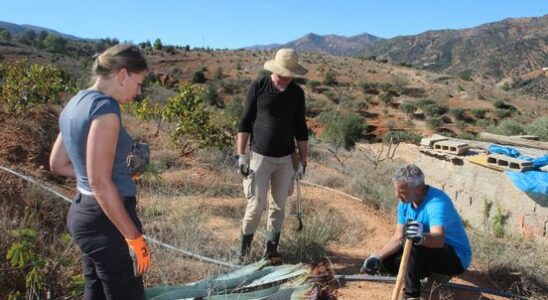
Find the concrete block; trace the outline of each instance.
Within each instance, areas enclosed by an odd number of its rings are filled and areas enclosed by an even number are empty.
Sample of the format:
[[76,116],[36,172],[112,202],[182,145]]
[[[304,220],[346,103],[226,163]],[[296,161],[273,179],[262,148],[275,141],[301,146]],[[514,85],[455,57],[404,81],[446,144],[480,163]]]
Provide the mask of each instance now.
[[469,149],[469,145],[466,143],[451,141],[447,140],[449,141],[438,141],[434,143],[434,149],[436,150],[445,152],[457,155],[460,155],[466,153]]
[[449,138],[441,137],[430,137],[426,138],[422,138],[421,141],[421,146],[428,148],[433,148],[434,143],[441,141],[449,140],[447,139]]
[[523,172],[529,170],[533,168],[532,162],[527,161],[499,154],[489,154],[487,158],[487,163],[491,165],[495,165],[501,167],[508,170],[519,171]]

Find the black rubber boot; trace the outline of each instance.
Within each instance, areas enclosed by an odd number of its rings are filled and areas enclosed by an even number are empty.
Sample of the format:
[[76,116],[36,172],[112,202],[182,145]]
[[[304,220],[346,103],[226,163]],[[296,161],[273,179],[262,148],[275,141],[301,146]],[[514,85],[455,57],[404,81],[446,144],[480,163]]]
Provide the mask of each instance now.
[[249,263],[249,254],[251,246],[252,241],[254,236],[254,234],[242,234],[241,237],[240,259],[240,264],[245,264]]
[[281,260],[281,256],[277,251],[280,238],[281,234],[281,232],[267,232],[266,237],[266,248],[265,257],[271,260],[272,264],[275,265],[281,264],[282,258]]

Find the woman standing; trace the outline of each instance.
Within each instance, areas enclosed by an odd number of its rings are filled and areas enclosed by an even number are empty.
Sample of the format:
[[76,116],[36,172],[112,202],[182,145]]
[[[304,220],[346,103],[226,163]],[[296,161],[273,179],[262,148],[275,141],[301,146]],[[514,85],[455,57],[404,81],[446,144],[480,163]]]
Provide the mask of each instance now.
[[90,88],[82,90],[69,101],[61,113],[59,122],[60,132],[54,144],[50,158],[50,166],[53,173],[64,176],[76,178],[78,194],[68,213],[67,220],[67,227],[73,239],[80,248],[85,282],[84,299],[144,299],[144,289],[141,275],[146,272],[150,264],[151,256],[142,234],[142,225],[136,213],[136,186],[131,179],[126,163],[126,157],[132,147],[132,140],[121,123],[120,105],[130,103],[133,98],[141,94],[141,86],[148,68],[146,60],[136,46],[128,44],[118,44],[108,49],[96,58],[92,70],[94,78],[93,84]]

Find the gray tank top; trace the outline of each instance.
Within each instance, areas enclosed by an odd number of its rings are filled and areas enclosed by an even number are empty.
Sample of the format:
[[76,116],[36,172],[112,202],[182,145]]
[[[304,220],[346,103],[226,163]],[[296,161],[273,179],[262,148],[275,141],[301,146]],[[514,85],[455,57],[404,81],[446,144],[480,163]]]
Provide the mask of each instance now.
[[86,158],[86,152],[87,140],[91,123],[96,118],[102,115],[113,113],[117,115],[120,120],[120,128],[112,174],[112,179],[119,192],[121,197],[132,197],[136,195],[136,186],[132,180],[126,164],[126,158],[132,147],[132,139],[122,125],[120,107],[118,103],[113,98],[95,90],[82,90],[73,97],[69,101],[61,113],[59,121],[60,129],[62,138],[69,157],[75,170],[77,181],[77,187],[82,193],[92,195],[87,175]]

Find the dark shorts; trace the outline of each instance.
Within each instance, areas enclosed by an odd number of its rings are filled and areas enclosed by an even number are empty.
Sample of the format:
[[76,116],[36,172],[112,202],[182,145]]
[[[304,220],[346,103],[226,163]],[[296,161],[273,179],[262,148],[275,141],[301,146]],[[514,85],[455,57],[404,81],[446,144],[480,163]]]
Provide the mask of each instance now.
[[[124,238],[109,219],[105,215],[93,196],[78,194],[69,210],[67,218],[67,227],[73,239],[80,249],[82,257],[85,283],[84,294],[84,299],[144,299],[144,292],[142,278],[133,276],[133,265],[127,244]],[[138,228],[142,233],[142,225],[136,214],[136,197],[127,197],[122,199],[125,207],[130,217]]]

